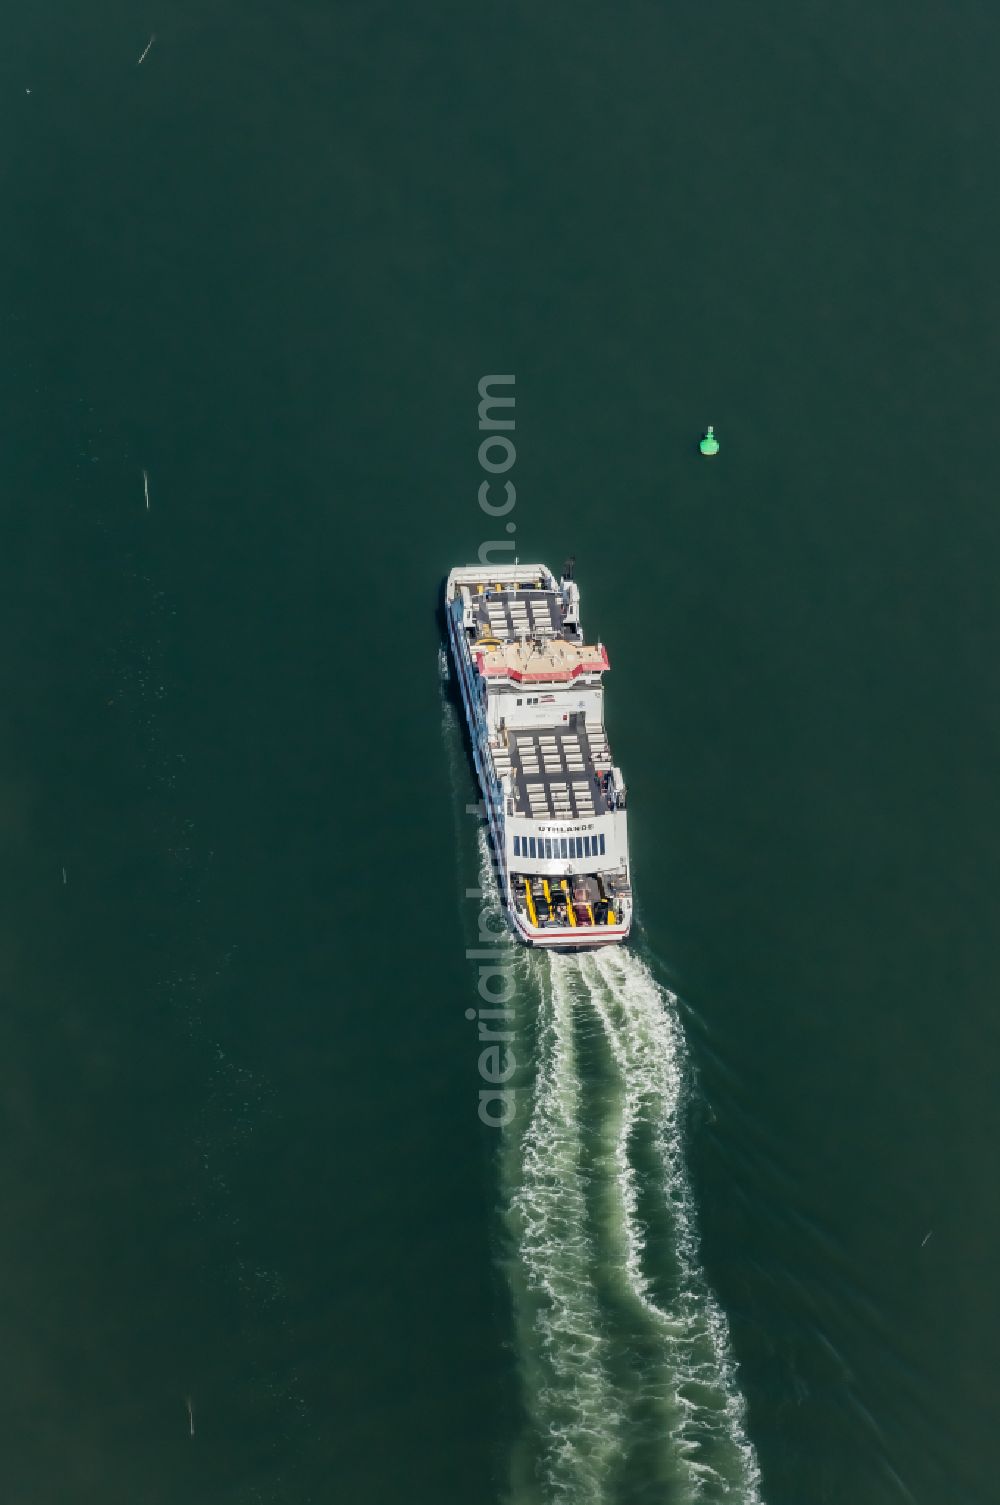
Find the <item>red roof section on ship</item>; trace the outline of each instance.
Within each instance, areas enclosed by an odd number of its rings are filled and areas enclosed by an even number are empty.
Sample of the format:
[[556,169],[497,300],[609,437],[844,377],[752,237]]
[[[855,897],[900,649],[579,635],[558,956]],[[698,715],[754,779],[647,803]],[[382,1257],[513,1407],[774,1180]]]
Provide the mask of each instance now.
[[504,662],[494,665],[486,665],[486,655],[482,650],[476,653],[477,668],[484,677],[494,677],[508,679],[516,683],[547,683],[570,682],[582,673],[609,670],[610,664],[606,648],[600,644],[600,657],[591,659],[581,660],[571,669],[538,673],[526,672],[509,668]]

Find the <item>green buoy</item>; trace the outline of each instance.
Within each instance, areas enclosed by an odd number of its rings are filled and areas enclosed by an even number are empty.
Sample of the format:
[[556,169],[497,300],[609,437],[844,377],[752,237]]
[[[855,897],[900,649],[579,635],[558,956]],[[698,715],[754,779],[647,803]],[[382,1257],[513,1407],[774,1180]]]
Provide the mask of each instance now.
[[699,445],[700,451],[703,456],[715,456],[719,451],[720,446],[714,435],[714,429],[712,425],[709,425],[704,436]]

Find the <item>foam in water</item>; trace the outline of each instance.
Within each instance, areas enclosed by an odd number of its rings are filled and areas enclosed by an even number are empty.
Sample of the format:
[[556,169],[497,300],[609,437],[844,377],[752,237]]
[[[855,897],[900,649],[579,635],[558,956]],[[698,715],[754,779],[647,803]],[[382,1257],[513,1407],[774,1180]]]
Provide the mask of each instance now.
[[[737,1386],[726,1319],[712,1294],[699,1264],[695,1209],[684,1160],[681,1126],[684,1093],[683,1042],[674,995],[659,986],[644,963],[631,952],[619,949],[582,957],[578,964],[620,1075],[621,1113],[616,1159],[626,1254],[625,1271],[633,1295],[662,1340],[662,1378],[677,1419],[668,1440],[686,1467],[689,1499],[737,1499],[748,1505],[759,1503],[759,1469],[746,1433],[745,1404]],[[655,1303],[643,1262],[646,1241],[638,1217],[637,1170],[630,1156],[631,1140],[641,1115],[646,1115],[653,1131],[662,1176],[661,1197],[672,1221],[679,1278],[677,1299],[669,1311]]]
[[580,1082],[574,1051],[571,995],[559,967],[541,970],[535,1089],[530,1121],[522,1139],[517,1186],[509,1202],[520,1272],[515,1272],[515,1291],[519,1291],[522,1366],[531,1418],[544,1446],[541,1465],[549,1499],[599,1504],[610,1466],[620,1449],[621,1410],[607,1374],[606,1348],[593,1281],[594,1253],[587,1235],[581,1152]]

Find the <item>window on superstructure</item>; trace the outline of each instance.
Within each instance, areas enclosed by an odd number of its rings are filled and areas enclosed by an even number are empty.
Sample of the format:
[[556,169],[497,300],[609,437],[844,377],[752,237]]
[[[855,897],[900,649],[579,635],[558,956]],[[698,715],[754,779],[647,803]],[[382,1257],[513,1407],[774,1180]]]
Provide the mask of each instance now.
[[598,837],[599,843],[599,855],[604,856],[605,854],[605,837],[603,833]]
[[544,839],[545,857],[546,860],[552,860],[552,841],[549,837]]
[[515,834],[513,838],[513,846],[514,854],[516,857],[521,855],[520,848],[521,839],[519,835]]
[[590,836],[584,836],[583,841],[584,854],[587,858],[591,856],[591,840]]
[[567,838],[560,838],[560,857],[564,860],[568,857],[567,844]]
[[534,859],[536,856],[536,837],[528,837],[529,853],[530,858]]
[[575,853],[577,860],[583,857],[583,842],[581,837],[577,837],[575,840]]

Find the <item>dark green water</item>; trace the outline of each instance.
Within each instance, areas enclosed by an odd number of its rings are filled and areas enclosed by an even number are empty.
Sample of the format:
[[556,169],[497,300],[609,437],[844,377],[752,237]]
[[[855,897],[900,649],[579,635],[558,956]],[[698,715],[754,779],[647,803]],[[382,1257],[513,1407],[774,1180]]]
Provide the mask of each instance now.
[[[984,1505],[995,1498],[997,1023],[997,559],[995,90],[1000,22],[988,6],[825,5],[424,8],[174,1],[168,9],[42,0],[8,17],[0,66],[2,387],[3,1003],[0,1009],[0,1457],[9,1505],[241,1502],[664,1502],[695,1498],[660,1408],[676,1361],[623,1293],[612,1155],[623,1081],[659,1067],[649,1039],[679,1050],[679,1079],[656,1077],[634,1148],[651,1295],[667,1304],[684,1284],[676,1209],[657,1201],[655,1123],[674,1122],[701,1248],[690,1274],[695,1326],[716,1301],[769,1505]],[[518,1025],[534,1051],[572,1039],[578,1094],[558,1104],[580,1217],[547,1223],[555,1276],[594,1301],[595,1359],[566,1369],[558,1414],[572,1441],[592,1399],[610,1427],[558,1468],[539,1436],[540,1329],[509,1217],[554,1168],[524,1159],[528,1117],[504,1143],[478,1126],[473,966],[478,907],[461,896],[479,870],[471,775],[438,672],[439,578],[479,548],[476,382],[486,371],[517,373],[517,548],[554,566],[576,553],[586,624],[610,645],[609,725],[629,782],[640,930],[626,981],[523,963]],[[703,1500],[748,1498],[720,1426]],[[710,467],[693,450],[708,420],[724,446]]]

